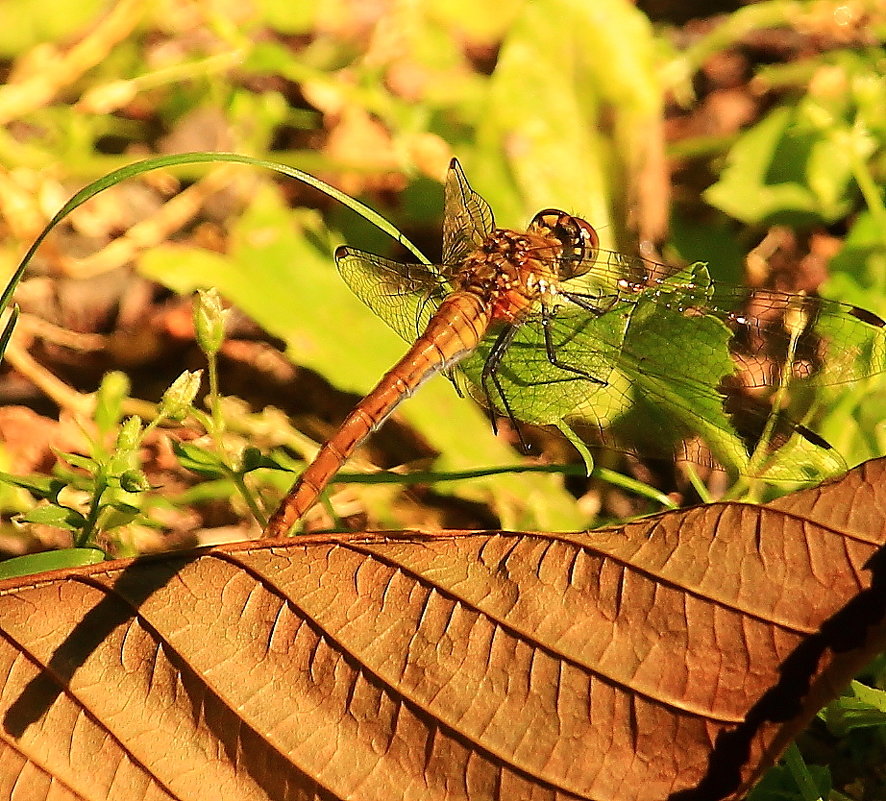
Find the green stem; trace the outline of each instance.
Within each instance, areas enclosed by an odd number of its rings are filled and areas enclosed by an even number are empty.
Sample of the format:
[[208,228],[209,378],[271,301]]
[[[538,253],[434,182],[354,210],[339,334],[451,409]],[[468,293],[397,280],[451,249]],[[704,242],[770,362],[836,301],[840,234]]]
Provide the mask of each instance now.
[[79,535],[75,539],[74,543],[75,547],[86,547],[93,544],[93,535],[96,529],[98,519],[101,509],[101,499],[107,487],[107,485],[102,477],[96,480],[88,513],[86,517],[86,521]]
[[[587,477],[587,471],[584,465],[515,465],[515,466],[446,472],[428,471],[418,471],[405,474],[383,471],[371,473],[357,473],[339,472],[330,483],[380,484],[384,483],[415,484],[426,484],[465,480],[501,474],[536,473],[554,473]],[[592,476],[651,500],[668,509],[674,509],[678,506],[670,497],[651,486],[606,468],[593,467]]]
[[221,462],[227,474],[243,498],[255,518],[263,528],[267,523],[267,518],[260,506],[255,496],[246,484],[242,473],[231,464],[224,441],[223,434],[225,427],[225,422],[222,414],[218,372],[217,351],[206,352],[208,369],[210,417],[209,422],[210,434],[213,440]]
[[803,801],[823,801],[820,794],[796,744],[792,743],[786,750],[784,756],[785,763],[800,792]]
[[665,64],[660,76],[663,88],[673,90],[678,97],[685,101],[691,96],[689,86],[691,79],[711,56],[730,47],[755,30],[794,25],[797,18],[809,13],[809,4],[795,0],[771,0],[746,6],[728,15],[723,22],[669,63]]
[[217,359],[216,352],[210,352],[206,354],[207,358],[209,383],[209,396],[211,427],[211,435],[218,451],[223,460],[227,463],[226,454],[222,435],[224,428],[224,420],[221,413]]
[[711,56],[730,47],[755,30],[792,25],[796,19],[809,11],[808,4],[791,0],[770,0],[741,8],[728,16],[723,22],[685,51],[675,62],[676,66],[665,71],[666,85],[673,86],[674,78],[687,79],[692,77]]
[[[848,149],[853,176],[861,192],[870,214],[875,223],[875,228],[879,233],[882,244],[886,247],[886,206],[884,202],[882,190],[871,173],[867,162],[860,152],[858,141],[864,132],[864,128],[860,121],[856,119],[853,129],[850,145]],[[876,290],[880,295],[886,288],[886,270],[883,266],[886,260],[878,259],[872,261],[880,265],[876,275],[868,276],[876,286]]]
[[261,508],[256,500],[255,496],[246,484],[242,473],[229,469],[229,476],[235,485],[247,504],[254,517],[262,528],[266,527],[268,521],[267,516]]

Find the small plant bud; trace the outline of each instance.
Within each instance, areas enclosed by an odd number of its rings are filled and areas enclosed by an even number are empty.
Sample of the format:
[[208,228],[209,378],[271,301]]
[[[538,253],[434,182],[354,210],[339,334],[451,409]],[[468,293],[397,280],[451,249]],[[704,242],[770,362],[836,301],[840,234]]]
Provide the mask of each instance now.
[[221,347],[225,334],[225,321],[229,311],[223,308],[221,298],[215,288],[207,290],[198,290],[193,305],[193,319],[197,342],[201,349],[208,355],[215,354]]
[[162,417],[178,421],[183,420],[189,413],[194,399],[200,387],[202,370],[183,372],[164,393],[159,404],[158,413]]
[[142,421],[139,416],[135,415],[128,418],[122,425],[117,436],[115,450],[119,453],[129,453],[138,447],[142,434]]
[[121,488],[128,492],[141,492],[150,490],[151,486],[145,474],[140,470],[134,469],[130,469],[121,474],[120,479],[120,484]]

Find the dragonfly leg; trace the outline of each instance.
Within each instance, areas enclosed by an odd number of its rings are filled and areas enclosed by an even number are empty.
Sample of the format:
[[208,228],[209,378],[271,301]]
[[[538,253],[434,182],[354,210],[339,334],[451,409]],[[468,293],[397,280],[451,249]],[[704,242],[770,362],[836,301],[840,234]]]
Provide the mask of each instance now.
[[508,325],[501,331],[491,349],[484,364],[481,376],[481,387],[489,410],[494,432],[497,433],[496,410],[499,405],[494,399],[489,384],[492,383],[501,406],[517,434],[520,442],[521,450],[525,453],[529,453],[530,449],[523,435],[522,429],[511,408],[498,376],[498,369],[505,354],[517,331],[517,326]]
[[597,385],[604,386],[607,382],[579,368],[566,364],[559,359],[556,352],[556,347],[552,337],[550,326],[553,316],[549,309],[543,308],[541,321],[544,334],[546,353],[549,361],[555,366],[565,371],[572,373]]
[[456,393],[459,398],[464,398],[465,395],[458,381],[457,375],[454,370],[447,370],[443,372],[452,384]]
[[618,292],[608,293],[601,293],[596,296],[580,293],[569,292],[561,290],[560,294],[572,303],[589,312],[597,316],[605,313],[613,309],[621,297]]

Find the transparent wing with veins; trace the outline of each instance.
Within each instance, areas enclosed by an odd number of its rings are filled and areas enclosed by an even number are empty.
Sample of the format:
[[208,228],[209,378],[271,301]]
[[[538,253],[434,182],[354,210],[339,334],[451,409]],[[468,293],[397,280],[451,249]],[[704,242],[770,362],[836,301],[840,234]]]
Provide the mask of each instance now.
[[[771,411],[766,401],[781,383],[813,388],[854,382],[886,370],[886,327],[881,319],[861,309],[822,298],[714,285],[703,266],[669,274],[662,265],[603,252],[590,274],[598,289],[570,291],[570,281],[560,284],[562,304],[545,323],[544,315],[531,315],[522,322],[497,371],[497,384],[517,420],[550,424],[569,419],[596,430],[596,439],[653,455],[681,452],[697,461],[726,463],[743,472]],[[781,478],[818,480],[803,466],[815,462],[824,475],[843,469],[842,460],[819,436],[783,415],[775,418],[771,441],[780,446],[796,433],[793,461]],[[478,385],[489,350],[488,340],[460,366],[472,386]],[[714,453],[714,459],[680,443],[692,437],[702,437]],[[552,351],[557,361],[585,374],[570,373],[552,362]]]
[[423,330],[443,299],[452,290],[442,277],[442,271],[436,275],[427,265],[402,263],[349,247],[339,247],[335,253],[336,264],[341,275],[352,291],[374,312],[405,340],[411,343]]
[[440,265],[407,264],[388,259],[351,247],[338,247],[335,257],[340,274],[355,294],[410,344],[424,328],[442,300],[453,288],[448,282],[468,256],[479,248],[494,227],[494,217],[490,206],[481,196],[472,190],[458,161],[452,159],[444,190],[443,259]]
[[473,252],[480,248],[486,238],[494,227],[494,218],[490,205],[471,188],[458,161],[453,158],[448,172],[444,192],[443,246],[443,269],[457,267]]

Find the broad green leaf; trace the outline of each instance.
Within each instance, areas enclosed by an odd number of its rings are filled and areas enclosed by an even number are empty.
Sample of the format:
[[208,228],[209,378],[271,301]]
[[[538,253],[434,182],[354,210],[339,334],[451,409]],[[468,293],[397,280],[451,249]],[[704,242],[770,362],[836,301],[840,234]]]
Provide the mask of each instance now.
[[454,28],[467,33],[471,41],[495,41],[505,33],[524,4],[526,0],[497,0],[493,2],[479,3],[474,0],[425,0],[430,23],[436,27],[444,25],[448,28]]
[[292,212],[281,201],[278,191],[264,184],[230,232],[230,255],[226,257],[205,251],[169,245],[154,249],[141,258],[140,271],[182,293],[213,286],[272,334],[287,342],[292,359],[317,371],[341,388],[361,393],[383,374],[365,356],[371,350],[390,366],[402,354],[403,344],[385,331],[350,292],[337,275],[329,248],[317,243],[324,232],[317,214]]
[[[676,446],[681,438],[694,433],[705,441],[721,463],[743,471],[746,465],[746,450],[725,410],[723,395],[717,390],[724,378],[734,374],[735,368],[728,345],[732,335],[728,328],[714,317],[687,315],[680,310],[684,301],[678,291],[672,304],[659,296],[654,303],[639,303],[628,331],[626,349],[632,355],[627,365],[638,368],[629,376],[635,398],[640,404],[639,413],[649,412],[654,420],[669,420],[659,431],[667,431],[671,425],[677,438],[668,444]],[[663,443],[654,443],[660,451]]]
[[[727,346],[732,334],[722,322],[710,316],[684,314],[685,306],[704,304],[714,292],[707,271],[699,267],[679,273],[639,296],[626,295],[610,309],[597,314],[571,307],[558,312],[551,339],[558,361],[583,372],[584,376],[566,371],[549,360],[541,325],[522,325],[503,360],[499,380],[512,412],[519,419],[542,424],[585,422],[601,431],[616,426],[628,412],[634,419],[621,435],[628,445],[644,445],[644,450],[669,454],[682,439],[695,433],[706,441],[720,461],[741,471],[746,465],[746,451],[723,407],[723,396],[716,390],[723,379],[736,371]],[[482,397],[481,375],[491,345],[489,341],[463,364],[474,393]]]
[[[662,100],[656,73],[655,42],[648,18],[625,0],[602,0],[592,3],[575,0],[553,0],[547,3],[526,3],[504,41],[477,129],[477,145],[472,157],[465,153],[471,180],[496,211],[499,223],[511,227],[520,226],[539,208],[557,206],[579,213],[600,230],[606,248],[625,245],[622,222],[633,175],[647,155],[651,131],[659,124]],[[615,141],[603,133],[605,115]]]
[[809,224],[834,221],[846,213],[850,202],[847,191],[851,178],[850,162],[844,146],[825,132],[802,125],[803,117],[795,106],[783,106],[773,110],[760,122],[743,134],[729,152],[727,165],[718,181],[704,192],[706,201],[745,223],[790,224]]
[[324,4],[319,2],[309,3],[293,3],[286,0],[256,0],[254,12],[256,18],[262,20],[271,28],[281,33],[291,35],[310,33],[314,25],[315,21],[322,12]]
[[881,315],[886,315],[886,232],[878,224],[874,215],[868,211],[862,211],[854,221],[839,251],[828,263],[828,277],[819,290],[823,295],[861,306]]
[[790,440],[779,447],[777,453],[770,459],[763,462],[759,476],[775,483],[783,482],[793,486],[797,483],[819,483],[825,479],[839,474],[846,469],[847,463],[837,448],[826,449],[801,436],[793,436]]
[[95,19],[97,12],[108,5],[102,0],[84,0],[73,4],[66,0],[44,0],[37,4],[29,0],[4,0],[0,5],[0,53],[5,57],[14,56],[36,45],[50,42],[67,40],[82,32],[84,26]]

